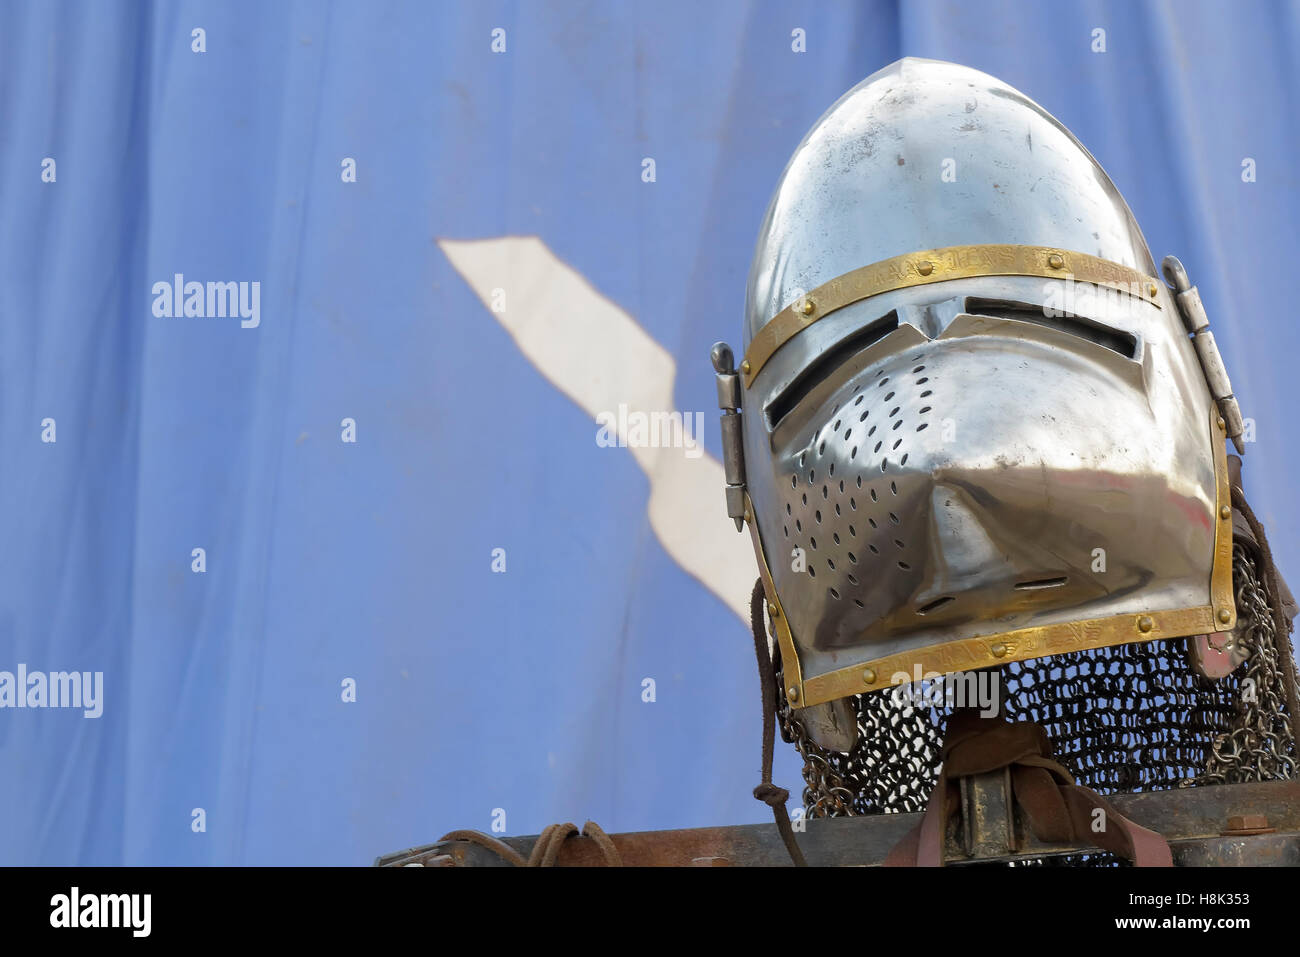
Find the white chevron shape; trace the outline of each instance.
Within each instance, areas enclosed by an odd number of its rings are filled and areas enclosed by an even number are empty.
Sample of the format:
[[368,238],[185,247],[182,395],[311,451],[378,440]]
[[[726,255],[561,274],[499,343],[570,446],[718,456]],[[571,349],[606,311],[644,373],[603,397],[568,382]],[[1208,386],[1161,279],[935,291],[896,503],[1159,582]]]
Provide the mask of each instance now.
[[[539,237],[511,236],[470,241],[438,240],[438,244],[450,262],[541,375],[592,417],[626,406],[629,410],[659,413],[671,410],[676,369],[673,357],[646,332],[635,319],[595,289],[583,275],[556,257]],[[748,624],[748,598],[758,572],[748,536],[737,532],[724,507],[724,471],[719,461],[708,454],[688,458],[680,448],[631,446],[629,450],[650,481],[648,511],[651,527],[668,555]],[[493,310],[493,290],[505,290],[503,310]],[[706,427],[716,427],[716,409],[705,414]]]

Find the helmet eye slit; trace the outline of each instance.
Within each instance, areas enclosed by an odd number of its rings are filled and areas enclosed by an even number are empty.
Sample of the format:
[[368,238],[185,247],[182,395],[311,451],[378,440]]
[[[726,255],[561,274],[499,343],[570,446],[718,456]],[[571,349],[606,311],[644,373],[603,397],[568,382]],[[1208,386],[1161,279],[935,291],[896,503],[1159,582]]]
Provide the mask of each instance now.
[[[1136,360],[1138,352],[1138,338],[1132,334],[1112,327],[1093,319],[1076,315],[1049,315],[1049,309],[1044,305],[1010,301],[968,298],[965,305],[966,312],[970,314],[1033,324],[1071,335],[1097,344],[1130,360]],[[928,380],[923,378],[916,381],[921,384]]]
[[837,370],[855,357],[899,328],[899,319],[896,311],[892,311],[884,316],[856,330],[825,352],[794,378],[788,386],[768,403],[765,409],[769,427],[774,430],[785,417],[818,385],[834,377]]

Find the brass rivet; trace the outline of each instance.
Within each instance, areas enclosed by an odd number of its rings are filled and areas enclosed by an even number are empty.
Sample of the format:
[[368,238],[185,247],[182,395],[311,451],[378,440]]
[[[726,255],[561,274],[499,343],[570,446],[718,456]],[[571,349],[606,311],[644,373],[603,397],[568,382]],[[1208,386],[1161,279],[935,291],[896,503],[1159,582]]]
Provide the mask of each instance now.
[[791,686],[786,691],[787,697],[792,703],[798,699],[798,690],[795,686]]
[[1006,645],[1000,641],[992,645],[990,649],[991,652],[994,657],[999,658],[1005,657],[1008,650]]
[[747,374],[750,372],[751,366],[750,362],[748,360],[744,360],[741,365],[741,369],[742,373]]
[[1050,268],[1055,269],[1061,269],[1064,265],[1064,258],[1059,254],[1054,253],[1049,255],[1047,262]]
[[1221,416],[1217,418],[1217,425],[1220,430],[1226,430],[1226,420]]
[[767,607],[770,615],[774,618],[779,616],[777,606],[773,603],[769,602]]
[[1227,608],[1223,608],[1218,611],[1218,619],[1220,623],[1226,624],[1231,620],[1232,616],[1231,612]]
[[1223,505],[1220,510],[1220,515],[1221,519],[1228,520],[1231,516],[1231,508],[1227,505]]
[[916,267],[921,276],[929,276],[933,271],[933,264],[929,261],[923,260],[918,262]]
[[1146,633],[1151,631],[1154,625],[1153,619],[1149,616],[1143,615],[1137,619],[1137,628],[1141,633]]
[[805,315],[811,315],[816,307],[812,299],[805,298],[801,304],[800,311]]
[[876,679],[876,672],[871,668],[866,668],[863,673],[863,682],[869,685],[874,683]]

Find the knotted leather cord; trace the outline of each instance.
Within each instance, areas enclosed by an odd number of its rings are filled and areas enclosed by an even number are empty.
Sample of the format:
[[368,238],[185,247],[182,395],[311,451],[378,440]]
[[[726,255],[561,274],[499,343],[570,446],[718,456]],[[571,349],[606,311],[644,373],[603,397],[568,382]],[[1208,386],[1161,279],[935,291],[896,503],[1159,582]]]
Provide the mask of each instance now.
[[602,854],[606,866],[613,866],[620,867],[624,865],[621,856],[611,838],[598,825],[591,821],[586,821],[581,834],[590,838],[596,843]]
[[762,692],[763,723],[761,782],[753,791],[754,797],[768,805],[772,810],[777,828],[795,866],[808,866],[797,843],[786,807],[790,792],[771,783],[776,718],[777,714],[775,672],[764,626],[764,611],[765,599],[761,577],[756,582],[750,600],[751,624]]
[[[445,835],[437,842],[460,841],[472,843],[491,851],[514,866],[541,867],[555,866],[560,851],[565,841],[573,835],[579,833],[578,828],[570,822],[549,825],[542,831],[533,847],[528,860],[503,841],[479,831],[471,830],[456,830]],[[594,821],[586,821],[580,834],[592,839],[600,850],[605,866],[623,866],[622,857],[610,837]]]
[[[957,781],[961,777],[1010,768],[1013,802],[1023,808],[1031,832],[1042,842],[1090,843],[1144,866],[1172,866],[1171,850],[1163,837],[1124,818],[1097,792],[1075,784],[1073,776],[1051,757],[1051,746],[1045,730],[1031,721],[1008,723],[999,718],[983,718],[974,709],[957,709],[949,719],[943,751],[943,767],[921,822],[896,845],[885,860],[885,866],[943,866],[948,819],[959,809]],[[1103,811],[1102,830],[1094,832],[1092,824],[1095,810]]]

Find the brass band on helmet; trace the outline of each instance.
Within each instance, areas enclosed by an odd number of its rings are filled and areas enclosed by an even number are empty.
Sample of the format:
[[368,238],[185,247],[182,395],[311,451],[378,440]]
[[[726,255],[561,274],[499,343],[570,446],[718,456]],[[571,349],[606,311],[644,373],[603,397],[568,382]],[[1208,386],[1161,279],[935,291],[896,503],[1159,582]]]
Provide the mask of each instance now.
[[985,244],[946,247],[909,253],[873,263],[830,280],[784,308],[755,334],[747,349],[741,369],[747,389],[773,354],[798,332],[845,306],[880,294],[904,288],[980,276],[1022,276],[1087,282],[1138,298],[1160,308],[1159,287],[1155,279],[1129,267],[1080,252],[1046,247],[1003,244]]

